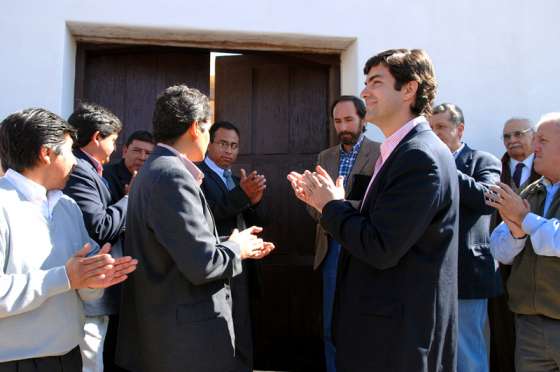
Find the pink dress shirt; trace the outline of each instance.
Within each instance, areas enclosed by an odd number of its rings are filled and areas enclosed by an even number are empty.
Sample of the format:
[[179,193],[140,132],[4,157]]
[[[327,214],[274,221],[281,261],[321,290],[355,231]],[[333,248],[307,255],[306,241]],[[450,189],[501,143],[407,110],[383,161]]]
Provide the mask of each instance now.
[[362,203],[360,207],[360,212],[363,207],[363,200],[365,200],[368,193],[378,173],[382,167],[385,162],[398,145],[409,132],[416,126],[421,123],[427,123],[426,117],[422,116],[418,116],[408,122],[391,135],[390,137],[386,138],[380,146],[380,155],[377,160],[375,164],[374,171],[363,198]]
[[200,186],[204,177],[203,173],[188,157],[181,153],[171,146],[161,143],[156,144],[167,149],[179,157],[185,167],[193,177],[198,184]]

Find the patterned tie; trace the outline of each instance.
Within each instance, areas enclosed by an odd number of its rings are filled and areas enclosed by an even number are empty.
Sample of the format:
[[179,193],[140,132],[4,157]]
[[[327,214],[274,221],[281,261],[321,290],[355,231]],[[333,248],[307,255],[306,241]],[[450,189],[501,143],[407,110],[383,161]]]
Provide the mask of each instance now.
[[515,170],[513,176],[513,181],[516,187],[518,188],[520,187],[522,171],[523,171],[524,163],[518,163],[515,168]]
[[236,186],[232,177],[232,173],[231,169],[226,169],[223,171],[223,175],[226,181],[226,186],[228,190],[231,190],[235,188]]

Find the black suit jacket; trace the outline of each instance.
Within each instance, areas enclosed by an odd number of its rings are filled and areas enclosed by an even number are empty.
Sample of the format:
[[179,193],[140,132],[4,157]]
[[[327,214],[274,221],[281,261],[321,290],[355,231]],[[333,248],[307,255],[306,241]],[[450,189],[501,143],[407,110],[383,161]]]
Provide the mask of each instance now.
[[457,289],[457,239],[459,199],[456,167],[449,149],[437,138],[426,123],[419,123],[398,145],[381,168],[364,200],[362,211],[356,210],[346,201],[331,201],[323,208],[321,224],[343,247],[340,257],[333,323],[334,340],[337,351],[337,369],[341,371],[411,372],[418,371],[453,372],[456,367]]
[[458,267],[459,299],[493,298],[502,293],[502,282],[497,267],[489,248],[489,233],[492,216],[494,209],[485,203],[484,193],[488,185],[495,184],[500,181],[501,165],[499,160],[489,153],[474,150],[466,145],[455,160],[458,171],[460,194],[459,241],[459,263]]
[[[243,190],[239,186],[240,179],[236,176],[232,176],[236,186],[233,190],[229,191],[220,177],[210,168],[203,161],[196,164],[203,172],[205,176],[201,187],[209,204],[216,222],[218,232],[220,236],[229,236],[235,228],[241,229],[255,225],[262,225],[265,221],[265,216],[260,205],[252,206],[249,199]],[[238,216],[240,214],[245,226],[240,226]]]
[[[231,176],[237,186],[229,191],[222,179],[204,162],[196,164],[203,172],[205,176],[201,187],[215,219],[218,232],[220,236],[229,236],[235,227],[240,230],[253,225],[263,226],[265,222],[264,214],[261,205],[252,206],[249,199],[239,185],[239,177]],[[237,276],[231,280],[231,287],[233,302],[233,317],[236,339],[236,349],[242,364],[252,370],[253,363],[252,316],[254,309],[251,305],[251,300],[257,300],[260,296],[261,286],[258,262],[254,260],[244,260],[243,265],[243,273]]]
[[232,370],[236,362],[234,355],[234,330],[232,321],[229,279],[241,273],[242,269],[239,246],[232,242],[220,242],[208,203],[196,181],[186,168],[179,157],[164,147],[157,145],[137,176],[129,193],[130,203],[127,220],[127,237],[125,243],[125,253],[139,259],[138,269],[123,284],[117,348],[117,363],[130,371],[151,371],[155,372],[192,371],[219,372]]
[[126,166],[123,158],[120,161],[108,164],[104,166],[103,177],[107,182],[108,187],[111,194],[114,200],[119,200],[125,196],[125,186],[130,184],[131,179],[132,175]]

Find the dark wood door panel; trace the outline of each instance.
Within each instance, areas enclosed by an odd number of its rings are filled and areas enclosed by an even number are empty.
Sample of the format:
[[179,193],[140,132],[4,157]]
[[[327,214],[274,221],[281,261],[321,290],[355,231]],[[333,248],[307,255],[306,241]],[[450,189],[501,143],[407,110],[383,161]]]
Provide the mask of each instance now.
[[114,159],[120,157],[120,150],[127,137],[136,130],[152,130],[152,116],[157,96],[166,88],[174,84],[184,83],[209,95],[209,51],[171,48],[96,46],[98,45],[80,44],[78,50],[76,93],[76,101],[87,101],[97,103],[108,108],[118,116],[123,123],[123,130],[118,140],[118,148],[113,155]]
[[303,203],[296,199],[286,178],[288,171],[310,169],[316,164],[317,153],[329,146],[328,107],[332,97],[332,67],[310,59],[287,56],[242,55],[216,58],[216,119],[233,121],[241,130],[241,153],[235,168],[255,169],[267,177],[267,187],[262,204],[270,222],[265,228],[264,238],[274,242],[278,249],[260,263],[264,296],[256,305],[255,324],[256,369],[299,371],[324,371],[321,323],[321,274],[312,270],[314,251],[315,225]]

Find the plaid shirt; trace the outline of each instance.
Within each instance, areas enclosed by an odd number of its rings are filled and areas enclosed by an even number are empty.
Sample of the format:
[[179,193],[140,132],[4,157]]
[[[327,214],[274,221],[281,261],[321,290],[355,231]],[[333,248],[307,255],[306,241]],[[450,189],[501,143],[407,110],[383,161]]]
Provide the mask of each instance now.
[[340,146],[339,165],[338,176],[344,176],[344,187],[346,188],[348,180],[348,176],[355,162],[361,147],[363,141],[364,135],[362,134],[355,145],[353,146],[352,150],[348,153],[344,151],[342,144]]

